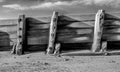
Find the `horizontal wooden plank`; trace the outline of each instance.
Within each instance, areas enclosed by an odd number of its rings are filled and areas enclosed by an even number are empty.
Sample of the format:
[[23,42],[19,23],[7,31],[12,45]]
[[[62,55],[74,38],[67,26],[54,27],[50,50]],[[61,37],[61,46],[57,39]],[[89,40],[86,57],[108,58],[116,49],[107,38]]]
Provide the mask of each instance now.
[[[95,16],[95,14],[81,14],[83,15],[75,14],[66,14],[68,15],[63,15],[65,16],[79,21],[84,20],[94,20]],[[46,22],[50,22],[51,18],[51,16],[48,16],[44,17],[32,17],[34,18],[41,21]]]
[[[88,42],[92,42],[92,39],[88,37],[75,37],[71,38],[58,38],[57,40],[61,42],[62,43],[75,43]],[[42,37],[40,38],[28,38],[28,43],[29,45],[42,44],[47,44],[48,42],[48,38],[46,37]]]
[[48,37],[44,36],[40,37],[29,37],[28,39],[28,43],[29,45],[42,44],[48,44]]
[[[39,19],[31,17],[27,17],[26,20],[27,23],[34,24],[32,23],[39,24],[44,24],[49,23],[44,21],[43,22],[42,18],[40,19],[39,17]],[[50,21],[49,20],[49,22],[50,22]]]
[[77,37],[65,38],[59,38],[58,41],[60,41],[62,43],[77,43],[88,42],[92,42],[92,39],[90,37],[86,36],[87,37],[84,36],[82,37]]
[[95,14],[81,14],[83,15],[75,14],[77,15],[73,14],[75,15],[65,15],[76,20],[80,21],[89,20],[93,20],[94,22],[95,18]]
[[12,46],[0,46],[0,51],[10,51],[12,48]]
[[0,46],[10,46],[10,40],[8,39],[1,39],[0,42]]
[[120,41],[120,34],[104,34],[103,37],[105,39],[108,41]]
[[73,23],[67,24],[67,27],[79,28],[86,27],[93,27],[95,25],[89,25],[90,23],[79,22],[75,22]]
[[[79,43],[88,42],[92,42],[92,40],[93,38],[87,35],[85,36],[86,35],[82,36],[71,36],[67,35],[69,36],[60,36],[56,39],[62,43]],[[28,37],[28,45],[32,45],[41,44],[47,44],[48,42],[48,36],[43,36],[39,37]],[[7,38],[6,39],[4,38],[2,39],[0,39],[1,44],[0,45],[4,45],[2,46],[9,44],[10,42],[10,45],[14,43],[12,42],[16,42],[17,38],[9,38],[11,39]],[[104,39],[107,39],[107,41],[120,41],[120,35],[109,35],[111,34],[105,36],[104,34]]]
[[[51,19],[51,16],[47,16],[45,17],[29,17],[28,16],[29,20],[34,19],[36,19],[32,21],[34,22],[37,21],[35,20],[40,21],[47,23],[50,23]],[[38,23],[39,23],[40,22],[38,22]]]
[[110,29],[116,28],[120,28],[120,26],[116,25],[112,25],[108,26],[104,26],[105,29],[109,29],[112,28]]
[[[79,35],[90,34],[94,31],[91,29],[70,29],[65,28],[61,29],[58,29],[57,32],[58,37],[60,35],[61,37],[61,35],[65,36],[70,35]],[[28,36],[34,37],[39,36],[48,35],[49,34],[49,30],[47,29],[45,30],[34,30],[28,31]]]
[[78,21],[82,23],[84,23],[90,26],[94,26],[95,16],[95,14],[90,14],[92,15],[66,15],[69,17]]
[[[92,33],[92,29],[67,29],[63,28],[65,29],[59,29],[57,32],[57,34],[91,34]],[[32,31],[28,31],[28,36],[32,36],[33,34],[33,36],[38,35],[45,35],[43,34],[48,35],[49,31],[50,30],[34,30]]]
[[[71,22],[69,23],[65,22],[67,23],[63,23],[60,25],[58,24],[59,29],[60,28],[65,27],[67,27],[70,28],[68,27],[73,28],[92,28],[94,26],[90,26],[89,23],[77,22]],[[49,29],[49,24],[36,24],[38,25],[34,24],[32,25],[30,25],[28,26],[30,30],[43,29]]]
[[104,27],[104,31],[105,30],[117,29],[120,28],[120,26],[107,26],[109,27]]
[[[75,36],[77,37],[67,36],[63,37],[65,36],[61,36],[56,39],[62,43],[76,43],[87,42],[91,42],[92,40],[93,39],[88,36],[77,36],[79,37]],[[41,44],[47,44],[48,42],[48,36],[43,36],[39,37],[28,37],[28,45],[32,45]],[[10,38],[6,39],[8,38],[4,39],[6,38],[2,39],[0,39],[1,44],[0,45],[4,45],[3,46],[7,44],[13,45],[12,44],[16,42],[17,42],[17,38],[13,38],[9,39]]]
[[28,28],[29,30],[33,30],[44,29],[49,29],[49,24],[43,24],[45,25],[40,24],[38,25],[29,25]]
[[0,32],[0,39],[3,38],[17,38],[17,33],[16,32],[14,33]]
[[0,31],[3,32],[8,32],[17,31],[17,26],[10,26],[8,27],[0,27]]
[[[92,29],[61,29],[56,32],[60,35],[71,35],[82,34],[80,35],[85,34],[91,34],[92,33]],[[47,29],[45,30],[33,30],[27,31],[28,36],[34,37],[38,36],[47,35],[49,34],[49,30]],[[6,32],[0,32],[0,38],[5,38],[9,36],[9,38],[17,38],[17,31],[15,31],[15,29],[9,31],[8,32],[5,28]],[[3,29],[2,28],[2,30],[3,30]]]
[[120,21],[116,21],[109,20],[105,21],[104,26],[111,26],[116,25],[120,26]]
[[8,26],[10,27],[6,26],[8,27],[0,27],[0,38],[4,36],[7,37],[5,36],[9,36],[9,38],[16,38],[17,36],[17,26]]
[[119,21],[120,19],[118,16],[112,14],[106,13],[105,16],[106,14],[105,19],[106,20],[111,20],[116,21],[114,20]]
[[28,31],[27,33],[28,37],[35,37],[48,36],[49,34],[49,30],[35,30],[31,31]]
[[[66,15],[69,17],[76,20],[86,22],[90,21],[94,21],[94,14],[92,15]],[[30,21],[32,23],[37,23],[35,24],[43,22],[44,23],[50,23],[51,17],[52,16],[47,16],[45,17],[27,17],[27,21]],[[18,23],[18,19],[8,19],[4,20],[0,20],[0,25],[14,25]]]
[[[74,32],[72,31],[79,33],[91,33],[93,28],[88,29],[90,28],[88,28],[84,29],[86,28],[81,29],[83,28],[78,29],[80,28],[76,29],[78,28],[68,28],[66,27],[64,28],[65,27],[58,29],[58,32],[63,32],[63,33],[66,32],[64,33],[68,32],[72,32],[70,31]],[[16,34],[17,32],[17,30],[13,28],[9,28],[11,29],[9,30],[6,28],[2,28],[4,29],[0,29],[0,35],[2,35],[6,33],[7,34],[11,34],[9,35],[13,34]],[[33,33],[41,33],[39,34],[43,33],[46,33],[47,32],[48,34],[49,30],[50,29],[39,29],[37,30],[28,30],[27,32],[32,34]],[[66,31],[64,31],[64,30],[65,30]]]
[[7,26],[12,25],[14,25],[18,23],[18,19],[6,19],[4,20],[0,20],[0,25],[6,26],[5,25]]
[[18,25],[16,24],[9,24],[7,25],[0,25],[0,28],[5,27],[13,27]]
[[91,29],[72,29],[65,28],[57,30],[57,34],[90,34],[94,31]]
[[7,39],[18,38],[16,37],[10,36],[12,37],[8,36],[0,36],[0,40]]
[[112,33],[113,34],[120,33],[120,28],[118,26],[118,28],[106,29],[102,32],[105,34],[111,34]]

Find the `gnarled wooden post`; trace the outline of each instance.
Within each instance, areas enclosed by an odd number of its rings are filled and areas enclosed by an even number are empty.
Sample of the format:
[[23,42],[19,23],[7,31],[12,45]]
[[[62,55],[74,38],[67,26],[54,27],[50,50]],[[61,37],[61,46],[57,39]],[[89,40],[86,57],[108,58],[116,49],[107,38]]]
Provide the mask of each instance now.
[[27,40],[26,42],[27,38],[26,40],[26,20],[25,15],[20,15],[18,20],[17,31],[17,44],[15,45],[14,46],[12,53],[19,55],[23,54],[24,53],[23,49],[25,48]]
[[53,15],[51,19],[50,27],[49,31],[50,29],[49,34],[49,39],[47,51],[47,54],[53,54],[55,45],[56,33],[57,27],[58,13],[59,12],[55,12],[54,10]]
[[101,38],[102,40],[103,28],[104,21],[104,17],[105,13],[104,15],[104,10],[99,10],[97,14],[96,15],[95,19],[94,32],[93,42],[92,47],[92,52],[98,52],[101,48],[102,42]]

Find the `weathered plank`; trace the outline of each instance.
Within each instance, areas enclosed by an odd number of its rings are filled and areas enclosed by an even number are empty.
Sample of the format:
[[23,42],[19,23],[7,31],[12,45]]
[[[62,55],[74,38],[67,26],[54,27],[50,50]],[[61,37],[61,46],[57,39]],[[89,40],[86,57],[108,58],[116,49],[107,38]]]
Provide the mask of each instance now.
[[52,18],[48,16],[46,17],[27,17],[27,22],[31,23],[30,24],[30,25],[37,24],[35,25],[39,24],[43,24],[50,23],[51,19]]
[[[58,24],[58,28],[63,28],[61,27],[70,28],[74,28],[78,29],[76,28],[81,29],[87,28],[85,29],[89,28],[87,29],[93,28],[93,27],[81,22],[75,22],[73,23],[68,23],[70,24],[66,23],[67,24],[63,23],[65,24],[61,23],[63,24],[59,25]],[[36,25],[29,25],[29,30],[35,30],[44,29],[48,29],[49,28],[49,24],[40,24]]]
[[110,20],[104,22],[106,23],[102,26],[108,27],[106,26],[120,26],[120,21]]
[[17,34],[17,26],[7,26],[5,27],[0,27],[0,32],[12,33],[16,32]]
[[114,15],[107,13],[105,15],[105,20],[118,21],[120,21],[120,20],[119,16],[118,18],[119,14],[118,15]]
[[29,30],[34,30],[45,29],[49,29],[49,24],[39,24],[37,25],[31,25],[27,26],[29,27]]
[[105,39],[108,41],[120,41],[120,34],[104,34],[103,37]]
[[[92,42],[92,38],[86,35],[87,36],[74,36],[76,37],[72,36],[61,36],[56,39],[62,43],[75,43],[88,42]],[[40,44],[48,44],[48,37],[46,36],[42,36],[40,37],[29,37],[28,39],[28,43],[29,45]]]
[[7,19],[5,20],[0,20],[0,26],[12,26],[17,25],[18,20],[16,19]]
[[113,34],[120,33],[120,28],[113,28],[111,29],[106,29],[102,32],[105,34]]
[[61,15],[60,17],[59,15],[58,25],[66,26],[67,25],[74,24],[71,26],[79,26],[77,25],[82,26],[83,25],[84,26],[93,27],[94,25],[93,26],[94,21],[89,20],[85,19],[87,20],[80,20],[77,18],[73,18],[69,16]]

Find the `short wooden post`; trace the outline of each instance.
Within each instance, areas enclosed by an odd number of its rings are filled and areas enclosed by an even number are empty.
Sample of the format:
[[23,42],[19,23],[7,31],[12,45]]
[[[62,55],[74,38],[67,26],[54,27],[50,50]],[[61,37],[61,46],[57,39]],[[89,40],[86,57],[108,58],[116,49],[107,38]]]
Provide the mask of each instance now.
[[56,36],[57,24],[58,16],[58,12],[55,12],[54,10],[53,15],[51,19],[50,27],[49,31],[50,29],[49,34],[49,39],[47,51],[47,54],[53,54],[54,50],[55,45],[54,47],[55,43]]
[[102,44],[101,40],[102,42],[101,38],[102,40],[103,28],[104,21],[104,17],[105,13],[104,15],[104,10],[99,10],[97,14],[96,15],[95,20],[94,31],[94,35],[92,47],[92,52],[98,52],[99,51],[101,47],[101,42]]
[[107,41],[102,41],[101,50],[100,51],[101,53],[105,53],[107,48]]
[[25,15],[20,15],[18,20],[17,31],[17,44],[15,45],[13,50],[16,50],[12,52],[15,54],[20,55],[24,53],[23,49],[25,48],[26,44],[26,39],[27,41],[26,36],[26,20]]
[[55,56],[59,56],[60,54],[61,43],[56,43],[55,46],[54,54]]

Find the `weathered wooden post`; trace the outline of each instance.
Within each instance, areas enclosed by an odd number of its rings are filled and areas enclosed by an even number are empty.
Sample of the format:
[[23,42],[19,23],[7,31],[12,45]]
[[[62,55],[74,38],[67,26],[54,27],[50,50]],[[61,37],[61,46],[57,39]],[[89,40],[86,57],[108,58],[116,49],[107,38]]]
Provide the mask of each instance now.
[[49,39],[47,51],[47,54],[53,54],[55,45],[56,34],[57,26],[58,16],[58,12],[55,12],[54,10],[53,15],[51,19],[50,27],[49,31],[50,29],[49,34]]
[[54,53],[55,56],[60,56],[60,54],[61,42],[60,44],[59,42],[55,44],[55,48]]
[[14,47],[12,52],[15,54],[20,55],[24,53],[23,49],[24,49],[27,43],[25,42],[27,42],[26,35],[26,20],[25,15],[20,15],[18,20],[17,31],[17,43]]
[[104,17],[105,13],[104,15],[104,10],[99,10],[97,14],[96,15],[95,20],[94,31],[94,35],[92,47],[92,52],[97,52],[101,49],[102,41],[103,27],[104,21]]
[[107,41],[102,41],[101,49],[100,52],[103,53],[104,52],[105,54],[107,47]]

